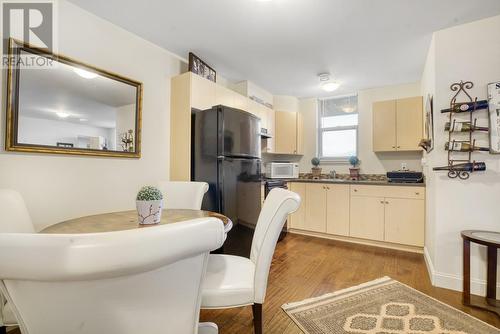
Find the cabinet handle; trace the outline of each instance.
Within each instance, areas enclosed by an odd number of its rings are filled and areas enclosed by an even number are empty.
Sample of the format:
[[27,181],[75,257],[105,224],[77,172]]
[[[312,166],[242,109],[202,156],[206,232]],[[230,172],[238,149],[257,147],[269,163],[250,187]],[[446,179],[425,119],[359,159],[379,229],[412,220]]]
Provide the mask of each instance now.
[[326,189],[327,187],[327,190],[331,190],[330,189],[327,185]]
[[392,146],[392,148],[396,148],[396,146]]
[[397,146],[397,148],[400,148],[400,146]]
[[415,192],[416,196],[417,195],[421,194],[419,192]]
[[359,190],[355,189],[354,188],[354,192],[357,192]]
[[391,204],[387,201],[385,201],[385,204]]
[[380,201],[381,204],[384,204],[384,201]]

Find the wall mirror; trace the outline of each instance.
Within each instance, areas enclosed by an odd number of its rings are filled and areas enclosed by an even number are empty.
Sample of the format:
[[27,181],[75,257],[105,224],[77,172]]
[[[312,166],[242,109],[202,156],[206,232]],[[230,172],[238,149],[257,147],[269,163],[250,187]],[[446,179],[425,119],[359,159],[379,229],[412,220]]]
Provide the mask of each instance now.
[[[9,48],[12,59],[9,63],[7,90],[7,113],[6,150],[13,151],[108,156],[136,158],[140,157],[142,83],[94,67],[60,55],[52,54],[18,41],[11,39]],[[45,65],[36,67],[30,59],[36,59],[36,63]]]

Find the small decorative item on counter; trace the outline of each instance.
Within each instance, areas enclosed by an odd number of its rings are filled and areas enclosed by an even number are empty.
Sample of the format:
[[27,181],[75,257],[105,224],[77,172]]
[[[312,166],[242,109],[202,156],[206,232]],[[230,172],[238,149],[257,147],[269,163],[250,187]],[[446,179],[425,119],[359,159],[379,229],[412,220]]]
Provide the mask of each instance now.
[[350,176],[351,180],[359,180],[360,175],[359,174],[359,169],[357,166],[359,165],[360,161],[357,156],[352,156],[349,158],[349,162],[352,166],[353,167],[349,169],[350,173]]
[[163,207],[163,196],[160,190],[152,186],[145,186],[140,189],[137,195],[136,204],[138,215],[139,224],[143,225],[147,225],[158,224],[161,220],[161,215]]
[[319,179],[321,175],[322,169],[319,167],[318,167],[320,164],[320,159],[316,157],[315,157],[311,159],[311,162],[314,167],[311,168],[313,179]]

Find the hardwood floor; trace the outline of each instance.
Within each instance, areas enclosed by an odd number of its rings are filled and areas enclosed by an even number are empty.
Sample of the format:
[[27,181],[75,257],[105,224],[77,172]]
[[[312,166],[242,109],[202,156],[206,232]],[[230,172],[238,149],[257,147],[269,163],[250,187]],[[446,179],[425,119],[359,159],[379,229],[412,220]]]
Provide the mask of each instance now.
[[[300,334],[301,332],[282,310],[281,305],[288,302],[297,301],[331,292],[385,276],[389,276],[493,325],[500,328],[500,319],[492,314],[462,306],[461,301],[461,293],[431,286],[422,255],[391,250],[291,234],[278,244],[272,264],[264,309],[264,333],[273,334]],[[252,307],[210,311],[202,311],[201,315],[202,321],[211,321],[217,323],[220,334],[253,334]],[[12,332],[12,334],[20,334],[17,330]]]
[[[462,306],[461,301],[461,293],[445,289],[432,287],[427,272],[424,260],[422,255],[366,246],[291,234],[288,234],[284,241],[278,244],[272,264],[264,310],[264,333],[275,334],[297,334],[302,333],[280,308],[282,304],[321,295],[388,275],[393,278],[493,325],[500,328],[500,319],[492,314]],[[211,311],[202,311],[201,317],[203,321],[211,321],[217,323],[220,334],[253,334],[252,307],[243,308]]]

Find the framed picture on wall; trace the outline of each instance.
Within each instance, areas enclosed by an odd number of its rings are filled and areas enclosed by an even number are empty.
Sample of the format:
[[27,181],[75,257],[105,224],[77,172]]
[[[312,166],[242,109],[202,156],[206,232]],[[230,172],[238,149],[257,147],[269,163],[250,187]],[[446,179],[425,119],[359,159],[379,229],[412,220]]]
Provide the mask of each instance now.
[[425,131],[426,131],[425,135],[428,141],[428,143],[426,147],[426,151],[427,153],[431,152],[434,148],[434,126],[433,103],[433,96],[429,94],[427,98],[425,109],[426,120],[425,125]]
[[199,75],[211,81],[216,82],[216,71],[197,56],[194,53],[190,52],[189,54],[189,58],[188,69],[189,71]]
[[488,94],[489,116],[489,128],[490,154],[500,154],[500,81],[488,84]]

